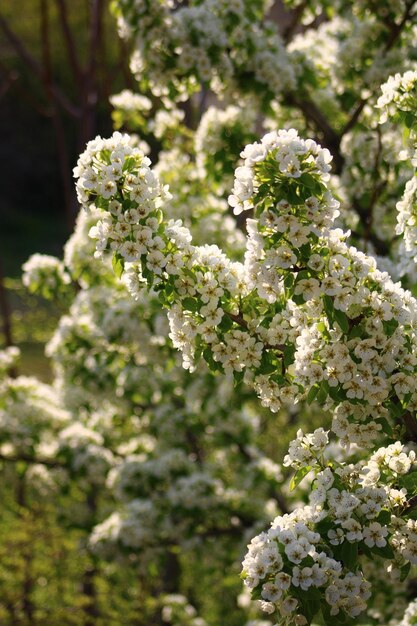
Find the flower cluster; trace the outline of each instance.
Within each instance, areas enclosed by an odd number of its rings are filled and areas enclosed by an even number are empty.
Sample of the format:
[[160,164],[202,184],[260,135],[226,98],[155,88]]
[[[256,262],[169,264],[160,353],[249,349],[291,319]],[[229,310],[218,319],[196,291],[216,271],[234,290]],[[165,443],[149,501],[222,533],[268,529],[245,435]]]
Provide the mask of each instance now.
[[[373,593],[365,575],[365,558],[380,558],[392,575],[404,578],[417,559],[417,531],[412,512],[415,483],[415,454],[396,440],[410,425],[417,403],[414,381],[417,369],[415,325],[417,308],[413,296],[378,268],[374,258],[345,243],[349,235],[334,226],[339,206],[330,189],[330,152],[311,140],[305,140],[293,129],[270,133],[243,149],[229,203],[236,215],[251,209],[244,262],[236,262],[215,245],[194,245],[188,228],[170,216],[169,195],[147,163],[152,201],[155,188],[159,197],[154,209],[155,228],[151,243],[143,239],[141,254],[131,258],[123,256],[122,249],[147,223],[145,191],[137,198],[136,217],[126,235],[119,225],[132,210],[126,201],[123,178],[107,198],[96,187],[95,206],[104,211],[105,233],[99,226],[90,233],[101,250],[112,250],[115,273],[121,275],[131,294],[140,299],[144,282],[152,287],[169,310],[170,339],[182,351],[184,366],[192,370],[201,355],[213,371],[225,373],[254,387],[264,406],[278,412],[281,405],[316,401],[333,412],[332,430],[344,447],[375,448],[379,441],[388,442],[365,459],[352,464],[329,461],[329,432],[321,428],[307,435],[300,429],[283,463],[296,471],[290,486],[295,487],[307,474],[314,475],[309,504],[274,520],[271,529],[253,540],[243,565],[245,582],[266,612],[279,615],[280,624],[308,624],[320,610],[325,620],[355,618],[372,602]],[[146,473],[159,472],[153,479],[155,494],[162,488],[172,510],[197,506],[201,512],[213,506],[230,513],[230,496],[235,502],[238,495],[206,472],[181,473],[165,480],[152,457],[124,462],[113,474],[122,477],[123,494],[137,481],[146,486]],[[166,536],[173,536],[162,502],[134,485],[123,515],[105,522],[97,543],[106,543],[110,537],[126,546],[152,545],[150,524],[164,516]],[[133,147],[121,162],[122,172],[145,157]],[[123,138],[117,134],[111,139],[114,152]],[[150,264],[155,248],[157,239],[158,262]],[[106,171],[100,170],[100,184],[105,185]],[[382,159],[379,143],[371,149]],[[115,201],[119,203],[117,214],[109,206]]]
[[417,262],[417,177],[413,176],[406,184],[403,196],[396,206],[398,212],[397,216],[396,235],[403,235],[403,245],[406,256],[412,258],[414,262]]
[[[243,575],[246,586],[256,590],[254,597],[259,597],[262,609],[270,614],[278,610],[280,625],[307,624],[319,609],[321,601],[327,603],[331,614],[336,615],[342,610],[352,617],[356,616],[366,608],[366,600],[370,597],[369,587],[360,572],[343,571],[342,564],[321,551],[321,536],[315,529],[319,519],[309,507],[305,509],[296,509],[293,513],[275,519],[269,531],[254,538],[248,546],[249,550],[243,562]],[[307,612],[302,603],[303,597],[315,603],[312,614]]]
[[[87,234],[99,219],[101,211],[91,207],[78,218],[76,230],[65,248],[66,265],[73,278],[77,277],[80,287],[67,314],[63,316],[47,348],[55,369],[55,383],[62,403],[72,411],[74,423],[57,434],[48,449],[48,457],[53,456],[66,468],[69,478],[85,488],[99,490],[113,499],[112,507],[105,509],[105,519],[94,527],[90,543],[96,554],[105,558],[129,556],[139,552],[143,563],[163,553],[166,543],[199,542],[196,524],[203,535],[207,528],[226,535],[231,527],[239,542],[245,525],[272,518],[277,512],[276,501],[270,501],[268,494],[282,478],[279,468],[254,445],[244,447],[248,441],[253,442],[256,431],[256,417],[239,408],[245,397],[234,398],[229,381],[221,384],[201,366],[192,378],[181,366],[180,356],[167,342],[168,327],[155,292],[140,291],[138,300],[131,299],[123,284],[116,280],[108,256],[104,255],[102,264],[94,264],[94,242]],[[122,281],[128,283],[130,271],[126,270]],[[192,229],[198,213],[189,217]],[[215,524],[210,513],[216,510]],[[253,494],[248,504],[247,493]]]
[[91,286],[99,284],[103,286],[113,282],[110,271],[111,269],[111,261],[103,255],[101,264],[94,262],[94,258],[95,246],[93,241],[88,235],[91,229],[96,226],[102,215],[100,210],[90,206],[88,211],[80,211],[77,217],[73,233],[67,241],[64,248],[64,265],[68,270],[73,281],[75,282],[84,290]]
[[52,387],[31,377],[20,376],[14,379],[7,378],[0,382],[0,426],[1,430],[0,443],[6,445],[9,452],[13,454],[33,454],[42,446],[52,444],[56,435],[69,421],[71,415],[60,405],[59,396]]
[[139,111],[149,112],[152,107],[152,103],[150,99],[143,95],[135,93],[127,89],[126,89],[121,92],[110,97],[110,102],[114,108],[130,112]]
[[164,199],[168,197],[166,190],[162,189],[150,167],[150,161],[139,149],[132,147],[130,137],[116,132],[110,140],[95,139],[88,144],[87,149],[79,159],[73,174],[78,178],[77,187],[78,198],[83,207],[88,209],[91,205],[109,211],[109,217],[99,221],[93,231],[101,239],[101,245],[97,253],[101,254],[107,249],[112,250],[119,258],[128,261],[137,261],[146,253],[146,265],[150,271],[161,271],[166,262],[162,264],[164,258],[160,251],[162,240],[158,237],[159,219],[158,209]]
[[[283,92],[286,88],[295,86],[295,71],[288,59],[281,39],[274,24],[263,19],[270,3],[263,0],[252,2],[241,0],[230,2],[223,0],[207,0],[178,7],[173,11],[172,3],[167,1],[149,2],[142,0],[133,4],[124,0],[118,0],[114,5],[121,35],[136,38],[136,48],[131,61],[131,69],[140,82],[158,96],[169,96],[178,99],[186,99],[190,93],[198,90],[201,83],[208,84],[215,92],[222,92],[228,82],[245,91],[256,91],[255,85],[262,85],[262,91],[267,91],[272,95]],[[248,80],[249,72],[254,80]]]
[[[145,96],[126,91],[111,98],[115,127],[132,129],[139,137],[119,134],[89,142],[74,171],[82,211],[62,262],[39,254],[25,264],[24,285],[47,297],[74,296],[46,350],[56,374],[53,387],[25,377],[6,379],[15,355],[13,350],[0,351],[0,457],[44,462],[44,470],[25,470],[24,480],[34,477],[79,499],[68,516],[90,531],[89,550],[135,568],[135,575],[171,577],[171,557],[176,569],[204,559],[209,546],[211,567],[227,543],[229,565],[240,554],[242,539],[256,534],[275,517],[270,528],[251,540],[242,568],[248,597],[255,599],[272,621],[250,620],[246,626],[307,626],[315,620],[336,626],[354,622],[406,626],[417,621],[415,602],[404,613],[405,581],[417,559],[415,416],[417,409],[417,300],[405,288],[417,274],[417,182],[410,169],[417,166],[417,86],[413,1],[285,0],[292,11],[287,24],[268,22],[271,0],[112,0],[122,36],[134,38],[131,66]],[[308,418],[312,433],[300,423],[281,467],[258,448],[276,430],[253,405],[253,391],[280,422]],[[184,595],[164,595],[144,602],[146,623],[161,621],[180,626],[206,626]],[[375,114],[376,85],[399,69],[382,88],[380,126]],[[153,170],[143,137],[162,149]],[[262,127],[274,129],[256,142],[252,132]],[[405,126],[406,152],[393,122]],[[206,107],[213,97],[225,100],[224,108]],[[186,128],[199,114],[203,115],[196,131]],[[169,580],[169,588],[182,589],[184,581]],[[391,243],[397,205],[396,234],[404,237]],[[302,137],[307,128],[318,141]],[[331,175],[332,150],[337,174]],[[197,93],[187,106],[175,107]],[[305,490],[293,491],[304,479]],[[79,487],[87,497],[80,503]]]
[[[109,100],[113,108],[112,115],[113,123],[116,130],[120,129],[122,126],[128,129],[132,132],[138,132],[142,135],[148,136],[147,124],[148,126],[148,118],[152,109],[152,101],[144,95],[132,92],[132,91],[125,89],[121,93],[111,96]],[[150,147],[146,148],[145,141],[141,141],[141,146],[146,154]]]
[[23,264],[23,275],[22,280],[25,287],[32,293],[38,293],[46,298],[51,298],[55,296],[57,292],[66,292],[66,286],[70,284],[71,280],[70,276],[65,270],[63,263],[54,257],[42,254],[34,254]]
[[[76,296],[67,315],[62,316],[52,338],[48,343],[46,353],[53,360],[56,372],[57,382],[65,399],[67,406],[76,408],[88,402],[89,406],[94,407],[106,400],[113,402],[115,396],[120,398],[120,402],[127,401],[139,393],[140,388],[143,401],[148,401],[157,390],[157,384],[147,378],[147,386],[142,389],[140,382],[148,363],[158,361],[158,347],[152,344],[152,335],[146,320],[141,319],[142,311],[140,306],[122,290],[117,290],[109,285],[101,285],[82,290]],[[157,316],[165,320],[163,313]],[[161,331],[164,323],[159,323]],[[137,341],[132,341],[131,337],[136,337]]]
[[381,109],[380,123],[383,123],[389,119],[394,117],[399,112],[408,114],[412,117],[417,107],[417,93],[416,89],[417,83],[417,71],[409,70],[403,74],[397,73],[393,76],[389,77],[386,83],[381,86],[382,94],[378,99],[376,107]]
[[[318,175],[323,182],[329,179],[331,156],[327,149],[323,149],[313,140],[302,140],[295,129],[269,133],[262,138],[261,143],[255,143],[246,146],[241,155],[244,160],[244,166],[237,168],[235,172],[235,181],[232,193],[229,197],[229,203],[236,215],[245,210],[254,208],[253,198],[257,195],[260,183],[268,181],[268,166],[274,165],[274,172],[277,176],[277,184],[289,179],[299,179],[303,174]],[[321,207],[313,205],[310,209],[312,213]],[[286,210],[289,206],[283,205],[281,210]],[[263,173],[266,181],[261,180]],[[260,176],[260,169],[265,169]],[[293,187],[295,195],[298,191]],[[332,213],[328,217],[335,217]],[[338,204],[333,202],[334,207]],[[306,181],[305,176],[302,182]],[[281,232],[286,232],[286,228]]]
[[[402,74],[396,74],[392,76],[381,86],[382,94],[378,100],[377,107],[381,109],[380,123],[384,123],[389,119],[400,123],[404,128],[404,136],[407,141],[407,150],[400,155],[403,159],[409,157],[412,165],[417,168],[417,126],[415,120],[415,113],[417,109],[417,71],[409,71]],[[403,235],[401,240],[399,250],[402,257],[401,262],[403,273],[414,271],[417,256],[416,205],[416,172],[406,184],[402,199],[396,203],[397,215],[396,235]]]
[[407,516],[407,488],[400,485],[415,486],[415,453],[406,451],[400,442],[379,449],[365,462],[361,461],[355,464],[328,462],[323,459],[328,437],[321,428],[306,437],[300,430],[297,439],[291,443],[285,463],[296,468],[295,485],[311,470],[315,473],[309,505],[275,519],[269,531],[253,539],[243,563],[243,577],[254,598],[260,598],[262,609],[271,614],[278,610],[283,624],[308,624],[321,607],[323,615],[336,616],[342,611],[354,618],[364,610],[371,595],[371,588],[359,568],[363,555],[395,561],[395,567],[406,574],[412,564],[417,563],[415,551],[417,536],[414,519],[404,519],[403,515]]
[[79,483],[81,485],[84,479],[88,484],[94,484],[96,487],[105,482],[107,474],[115,462],[113,455],[104,445],[104,438],[98,433],[84,426],[80,423],[74,423],[69,426],[60,432],[57,442],[57,454],[61,458],[65,460],[68,471],[80,478]]
[[[310,28],[295,36],[288,48],[292,59],[297,60],[299,76],[299,85],[308,91],[312,98],[332,120],[335,126],[342,128],[350,113],[345,101],[347,94],[354,94],[356,98],[369,98],[371,92],[387,79],[390,74],[399,70],[404,71],[414,66],[398,45],[386,47],[387,25],[380,17],[379,3],[377,11],[364,11],[360,19],[356,18],[359,6],[355,5],[353,16],[348,3],[342,2],[338,12],[333,15],[332,19],[325,20],[316,28]],[[412,33],[408,44],[412,46]],[[374,45],[369,46],[370,39]]]
[[[326,185],[330,168],[330,155],[313,141],[301,139],[294,130],[266,134],[261,142],[247,146],[242,153],[246,165],[237,168],[234,192],[229,200],[237,212],[254,207],[259,220],[247,220],[248,238],[244,264],[233,262],[216,246],[193,246],[189,231],[178,221],[159,224],[156,238],[158,249],[143,239],[143,257],[139,263],[132,263],[129,270],[130,290],[135,297],[144,278],[157,289],[168,308],[172,342],[183,352],[184,366],[192,369],[197,349],[213,369],[232,373],[238,380],[243,378],[256,389],[264,405],[275,411],[284,403],[317,398],[329,408],[336,409],[332,428],[345,444],[372,445],[384,428],[392,431],[394,423],[389,421],[390,413],[398,416],[415,406],[414,374],[417,364],[414,354],[416,338],[412,330],[417,309],[413,297],[376,268],[375,260],[344,243],[347,234],[331,226],[339,207]],[[123,212],[117,217],[105,208],[106,234],[99,227],[91,234],[98,239],[98,249],[105,248],[108,240],[117,239]],[[131,230],[119,240],[116,249],[121,252],[131,241]],[[130,228],[135,232],[143,228],[141,220]],[[154,175],[151,180],[151,192],[158,184]]]

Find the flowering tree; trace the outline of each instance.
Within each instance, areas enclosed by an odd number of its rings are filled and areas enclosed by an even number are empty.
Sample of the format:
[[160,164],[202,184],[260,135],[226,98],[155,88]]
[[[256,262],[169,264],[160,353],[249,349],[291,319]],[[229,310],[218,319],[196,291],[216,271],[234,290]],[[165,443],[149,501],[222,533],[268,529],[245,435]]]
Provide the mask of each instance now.
[[[46,296],[64,294],[72,304],[47,349],[55,364],[59,402],[73,424],[53,425],[53,451],[93,493],[101,485],[104,505],[90,506],[89,547],[94,554],[107,559],[138,559],[138,568],[157,563],[155,578],[167,581],[158,606],[162,620],[174,623],[204,624],[180,593],[180,562],[202,554],[209,538],[230,564],[249,530],[252,535],[241,573],[247,591],[273,623],[282,626],[314,624],[413,624],[417,617],[415,602],[406,607],[407,583],[417,562],[416,494],[417,394],[417,303],[413,295],[417,239],[415,228],[417,72],[415,68],[415,2],[287,2],[290,12],[284,28],[266,19],[270,2],[208,0],[192,2],[116,0],[113,4],[122,36],[135,39],[132,67],[142,94],[123,93],[113,97],[115,127],[132,131],[90,141],[75,169],[79,202],[85,210],[66,248],[64,261],[34,257],[26,266],[25,283]],[[281,463],[291,475],[286,498],[280,469],[262,450],[258,420],[266,409],[271,423],[285,415],[299,427]],[[152,169],[149,144],[159,158]],[[181,352],[183,369],[171,345]]]

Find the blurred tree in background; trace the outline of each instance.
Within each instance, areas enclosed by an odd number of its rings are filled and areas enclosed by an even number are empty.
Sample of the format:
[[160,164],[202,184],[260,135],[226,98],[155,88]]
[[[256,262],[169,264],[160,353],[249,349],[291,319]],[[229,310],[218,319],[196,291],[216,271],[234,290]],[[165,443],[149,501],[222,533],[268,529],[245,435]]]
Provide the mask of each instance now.
[[[414,264],[393,234],[399,210],[404,220],[415,190],[395,206],[413,169],[404,159],[398,123],[382,129],[375,106],[381,83],[400,69],[416,81],[416,0],[376,3],[372,0],[285,0],[219,0],[113,0],[120,40],[106,0],[26,0],[0,7],[0,162],[5,181],[0,207],[0,317],[4,328],[0,343],[0,626],[263,626],[319,624],[356,624],[356,608],[320,595],[346,566],[358,584],[356,561],[372,556],[363,573],[375,585],[366,610],[359,620],[365,626],[397,626],[412,595],[417,556],[399,555],[392,570],[393,552],[379,550],[387,540],[331,539],[337,520],[316,528],[323,552],[285,559],[286,568],[302,562],[308,579],[313,556],[321,575],[303,585],[295,567],[281,579],[285,593],[258,581],[281,561],[271,552],[257,567],[257,546],[245,561],[246,593],[238,576],[246,543],[281,515],[297,522],[295,507],[311,527],[315,522],[306,506],[313,488],[310,456],[283,454],[316,446],[325,471],[347,473],[334,481],[334,493],[342,484],[365,498],[355,481],[367,459],[366,439],[417,441],[414,416],[407,410],[404,430],[398,418],[417,400],[410,371],[415,371],[415,300],[389,283],[368,254],[383,254],[377,264],[416,293]],[[408,484],[387,473],[391,495],[378,517],[387,535],[392,513],[415,524],[415,470],[404,510]],[[372,417],[371,391],[383,393],[386,372],[394,390],[374,422],[357,427],[356,419]],[[80,152],[76,172],[81,210],[62,257],[61,250],[77,214],[71,171]],[[361,291],[345,314],[340,289],[349,299],[356,285],[370,287],[373,298]],[[330,408],[342,402],[352,414],[346,424],[331,418]],[[349,368],[341,371],[334,346],[345,345]],[[256,208],[250,220],[246,241],[243,210]],[[250,603],[249,586],[253,591],[267,615]],[[299,598],[303,615],[293,616],[294,598]],[[341,238],[350,236],[355,248],[345,251]],[[334,436],[324,452],[331,423],[342,444]],[[270,615],[276,600],[285,613]],[[365,375],[371,359],[376,379]],[[363,527],[378,514],[374,506]],[[404,118],[414,133],[413,115]],[[167,319],[160,302],[172,309]],[[261,144],[251,143],[268,130]],[[350,584],[349,597],[360,594]]]
[[0,7],[0,166],[3,173],[2,196],[0,200],[0,215],[3,226],[0,230],[0,243],[6,274],[18,274],[22,263],[29,253],[40,248],[58,253],[67,233],[71,231],[77,210],[72,181],[72,171],[77,155],[88,140],[96,134],[110,132],[109,95],[131,83],[126,46],[117,35],[114,21],[104,0],[22,0],[22,2],[3,2]]

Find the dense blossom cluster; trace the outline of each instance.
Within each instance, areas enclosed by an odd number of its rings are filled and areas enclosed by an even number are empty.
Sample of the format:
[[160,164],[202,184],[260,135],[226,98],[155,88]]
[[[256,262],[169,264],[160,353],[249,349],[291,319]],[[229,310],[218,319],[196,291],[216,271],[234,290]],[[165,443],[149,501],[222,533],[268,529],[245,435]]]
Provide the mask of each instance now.
[[1,431],[0,442],[4,449],[13,454],[20,453],[33,453],[47,444],[52,444],[57,433],[62,427],[67,425],[70,418],[69,414],[60,404],[58,395],[52,387],[39,381],[32,377],[19,376],[18,378],[6,378],[0,382],[0,419]]
[[[244,264],[233,262],[215,246],[192,246],[190,233],[178,221],[159,226],[157,236],[159,246],[157,259],[151,243],[145,262],[129,267],[130,274],[138,272],[138,280],[130,280],[130,289],[137,297],[143,276],[166,294],[173,344],[182,350],[186,368],[192,367],[196,347],[214,368],[244,376],[255,388],[266,406],[275,411],[284,403],[325,394],[327,406],[337,407],[332,428],[343,441],[365,446],[371,445],[386,424],[390,409],[395,402],[414,407],[415,336],[412,330],[416,310],[413,297],[376,268],[374,259],[347,245],[343,231],[331,228],[338,204],[326,187],[330,168],[330,154],[311,140],[304,141],[292,130],[267,134],[260,143],[247,146],[243,152],[244,165],[237,168],[234,188],[229,200],[236,212],[254,208],[259,220],[248,220],[248,239]],[[106,212],[108,228],[104,236],[98,227],[93,233],[99,249],[104,249],[108,241],[118,237],[119,217]],[[129,235],[117,243],[117,251],[130,242]]]
[[[283,478],[279,466],[261,452],[256,443],[258,419],[247,406],[244,398],[235,397],[229,380],[221,384],[202,366],[191,376],[182,368],[180,355],[169,345],[166,315],[161,311],[156,292],[140,290],[138,301],[132,299],[124,285],[115,280],[110,256],[103,250],[100,263],[94,261],[95,242],[87,234],[95,231],[103,213],[92,204],[79,215],[75,231],[65,247],[64,263],[67,272],[79,285],[67,314],[63,315],[47,347],[54,369],[57,400],[68,409],[72,424],[65,422],[50,436],[43,436],[42,459],[60,464],[59,481],[75,481],[86,493],[108,500],[99,517],[92,522],[87,511],[76,508],[70,516],[89,521],[92,528],[88,546],[96,558],[122,559],[141,570],[156,560],[165,562],[167,546],[180,546],[186,551],[192,548],[204,551],[206,534],[225,535],[241,553],[242,536],[277,515],[277,505],[270,493]],[[222,245],[235,247],[243,237],[229,217],[230,232],[218,218],[225,210],[225,201],[209,206],[201,190],[201,209],[207,232],[218,232]],[[201,237],[200,213],[189,213],[189,226]],[[173,197],[166,204],[167,212],[178,210]],[[199,618],[190,615],[190,624],[199,625]],[[125,271],[122,282],[129,284],[129,270]],[[186,623],[182,612],[178,623]],[[93,194],[93,202],[100,200]]]
[[135,93],[127,89],[126,89],[121,92],[110,97],[110,102],[114,108],[123,110],[128,111],[143,111],[147,112],[151,110],[152,106],[151,100],[145,96]]
[[[247,381],[257,392],[265,406],[276,412],[282,404],[316,399],[334,411],[332,429],[344,446],[374,447],[387,433],[392,442],[401,431],[399,419],[415,410],[415,317],[417,308],[413,297],[377,268],[375,260],[345,243],[348,234],[333,226],[339,207],[329,188],[331,155],[314,141],[301,139],[295,129],[268,133],[259,143],[250,144],[240,153],[244,163],[236,169],[234,186],[229,201],[236,214],[252,209],[255,218],[247,219],[248,233],[244,263],[233,261],[216,245],[193,246],[190,232],[178,221],[167,221],[163,213],[169,206],[169,196],[158,203],[157,233],[160,257],[158,265],[148,266],[153,246],[138,259],[117,267],[117,253],[132,234],[116,242],[114,264],[133,296],[140,298],[145,280],[169,308],[170,338],[181,349],[185,368],[194,368],[196,356],[202,354],[211,368]],[[417,534],[414,520],[406,514],[413,494],[415,454],[397,441],[375,451],[367,460],[351,464],[327,462],[328,432],[320,428],[310,435],[299,431],[283,464],[296,470],[295,484],[311,471],[315,476],[309,504],[275,519],[269,531],[252,540],[244,565],[245,582],[268,614],[278,612],[281,624],[307,624],[319,609],[330,618],[344,614],[354,618],[365,610],[373,592],[360,567],[364,556],[375,555],[404,572],[417,561]],[[107,248],[127,206],[122,184],[107,201],[120,203],[120,215],[113,215],[103,203],[100,192],[93,202],[104,211],[108,229],[104,237],[98,228],[91,232],[99,250]],[[208,496],[206,477],[193,476],[192,483],[197,498]],[[185,504],[192,485],[187,479],[176,496]],[[127,157],[141,163],[144,158],[136,148]],[[88,169],[90,148],[80,159]],[[156,177],[151,177],[151,188],[159,188]],[[81,195],[86,192],[81,178],[78,183]]]
[[[138,261],[152,246],[152,250],[146,257],[146,264],[149,271],[160,272],[166,263],[160,249],[163,242],[157,234],[159,225],[158,210],[163,200],[168,197],[168,192],[160,186],[150,167],[150,161],[141,151],[133,147],[129,136],[115,133],[110,140],[97,139],[89,143],[88,150],[81,156],[75,169],[75,175],[80,178],[77,187],[78,200],[86,209],[91,205],[109,210],[112,218],[100,220],[94,230],[103,242],[98,254],[109,248],[126,261]],[[113,221],[117,221],[117,227],[113,228]]]
[[[275,519],[269,531],[256,537],[249,546],[249,551],[243,562],[243,575],[246,583],[261,600],[262,609],[271,614],[278,609],[285,623],[308,623],[296,615],[299,610],[305,617],[309,600],[322,608],[334,616],[342,610],[353,618],[363,611],[371,594],[371,588],[358,568],[362,555],[395,559],[395,568],[409,568],[406,562],[417,563],[417,537],[415,520],[411,519],[405,521],[402,516],[407,504],[407,488],[401,487],[407,475],[414,480],[415,453],[406,451],[400,442],[379,449],[371,455],[368,461],[355,464],[328,464],[323,459],[328,436],[322,428],[305,437],[301,431],[292,443],[285,464],[291,465],[303,475],[312,469],[315,474],[309,505]],[[299,589],[305,592],[316,589],[318,593],[299,595]]]
[[[380,123],[384,123],[389,119],[399,122],[405,128],[407,140],[407,150],[402,153],[402,158],[409,158],[415,169],[417,165],[417,126],[415,120],[415,113],[417,105],[417,71],[409,71],[404,74],[396,74],[390,77],[388,81],[381,86],[382,94],[378,100],[377,107],[381,109]],[[414,170],[413,176],[406,184],[402,199],[396,203],[397,215],[396,235],[402,235],[400,247],[403,257],[403,264],[407,272],[413,269],[417,257],[416,202],[417,182]]]
[[[358,19],[356,10],[352,14],[347,7],[329,20],[325,20],[317,29],[312,28],[294,37],[288,49],[303,69],[301,74],[308,84],[313,76],[316,83],[311,91],[315,102],[330,112],[335,123],[343,122],[344,112],[343,96],[349,91],[365,98],[394,72],[399,70],[404,71],[413,66],[413,61],[404,56],[398,47],[387,47],[385,39],[387,26],[375,13],[367,12]],[[414,34],[404,35],[412,43]],[[368,46],[370,38],[374,43],[373,47]]]
[[[270,1],[260,0],[253,2],[242,0],[231,2],[223,0],[206,0],[174,8],[170,1],[147,2],[143,1],[133,3],[121,0],[113,4],[119,21],[119,29],[122,36],[135,37],[136,45],[131,64],[132,71],[154,94],[186,99],[188,94],[197,91],[201,82],[209,85],[214,91],[221,92],[227,82],[256,91],[256,84],[273,94],[281,93],[286,88],[295,86],[295,72],[288,60],[285,49],[274,23],[262,20],[270,6]],[[253,80],[248,80],[249,72]]]
[[417,71],[410,70],[403,74],[397,73],[393,76],[389,76],[388,81],[381,86],[382,94],[379,98],[376,106],[381,109],[380,122],[382,123],[393,117],[398,111],[405,113],[409,112],[412,116],[415,112],[417,94],[416,90],[417,78]]
[[[50,482],[67,486],[73,481],[88,495],[75,514],[89,529],[88,549],[93,555],[131,565],[146,576],[157,569],[165,583],[183,559],[216,560],[225,540],[231,544],[230,563],[254,533],[243,562],[246,596],[255,600],[272,621],[250,620],[245,626],[307,626],[317,619],[334,626],[355,623],[406,626],[416,621],[415,602],[405,612],[406,578],[417,562],[415,415],[417,408],[417,304],[410,286],[417,261],[416,198],[416,140],[417,78],[413,49],[416,37],[412,0],[336,2],[286,0],[291,9],[287,25],[269,22],[270,0],[113,0],[121,35],[135,39],[131,64],[143,96],[126,90],[112,98],[114,124],[138,132],[91,140],[74,170],[82,213],[65,249],[64,262],[38,254],[25,264],[24,284],[33,292],[74,299],[46,349],[55,369],[53,387],[28,378],[1,379],[1,455],[38,457],[53,468]],[[284,408],[290,420],[307,414],[312,432],[299,428],[280,467],[258,445],[268,431],[251,404],[253,391],[274,414]],[[153,600],[152,620],[177,626],[207,626],[183,595],[163,593]],[[10,350],[0,353],[1,376],[13,367],[14,353]],[[154,169],[148,156],[151,146],[161,148]],[[406,150],[402,150],[397,124],[405,126]],[[375,112],[377,86],[387,79],[377,104],[381,126]],[[205,105],[214,102],[209,90],[225,101],[221,108]],[[254,129],[273,129],[255,142]],[[395,222],[400,241],[391,242]],[[306,131],[318,140],[302,138]]]
[[38,292],[47,298],[51,297],[58,292],[64,290],[67,285],[71,282],[71,277],[65,270],[63,263],[56,258],[48,255],[40,254],[33,254],[30,258],[23,266],[23,283],[31,293]]

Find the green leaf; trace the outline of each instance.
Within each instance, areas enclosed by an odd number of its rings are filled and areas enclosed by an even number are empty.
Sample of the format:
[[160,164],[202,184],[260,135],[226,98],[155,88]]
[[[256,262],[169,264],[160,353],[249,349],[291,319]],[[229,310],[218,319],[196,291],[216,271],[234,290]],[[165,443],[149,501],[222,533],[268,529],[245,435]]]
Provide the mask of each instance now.
[[417,471],[413,471],[399,478],[399,483],[401,488],[406,488],[409,495],[414,494],[417,490]]
[[333,528],[333,522],[327,516],[323,519],[316,523],[316,531],[322,536],[327,536],[328,531],[332,528]]
[[310,404],[313,402],[317,395],[320,389],[318,385],[315,385],[311,387],[307,395],[307,403]]
[[343,563],[349,570],[354,571],[356,567],[358,559],[358,543],[351,543],[346,540],[341,544],[334,547],[333,552],[336,559],[342,561]]
[[290,484],[290,490],[293,491],[296,487],[311,470],[311,466],[305,466],[297,470],[297,471],[291,479]]
[[393,430],[391,426],[386,418],[378,418],[380,419],[376,420],[382,427],[382,431],[389,436],[393,436]]
[[379,514],[376,519],[380,524],[385,525],[390,524],[391,520],[391,513],[387,510],[382,510]]
[[400,568],[400,573],[401,571],[400,580],[402,583],[407,577],[410,571],[411,567],[411,563],[409,562]]
[[230,330],[233,326],[233,322],[231,318],[226,314],[224,315],[223,315],[222,319],[219,325],[218,326],[221,331],[226,332]]
[[295,293],[292,297],[292,299],[294,302],[296,304],[300,306],[306,303],[302,294],[299,294],[295,295]]
[[[303,244],[299,249],[300,253],[301,253],[301,257],[303,260],[304,261],[308,261],[311,255],[311,247],[310,243],[305,243],[307,244]],[[309,275],[311,274],[309,271]]]
[[136,163],[136,161],[134,157],[129,157],[124,161],[123,168],[123,172],[128,171],[134,167]]
[[313,618],[317,615],[320,610],[321,594],[319,590],[315,587],[311,587],[306,591],[302,591],[299,595],[300,607],[301,611],[300,612],[306,617],[308,624],[311,624]]
[[394,318],[392,319],[387,321],[383,321],[383,326],[385,334],[389,337],[391,337],[399,326],[399,322],[395,319]]
[[363,333],[363,329],[359,324],[355,324],[351,329],[349,333],[349,337],[350,339],[355,338],[362,337]]
[[295,346],[291,344],[288,344],[284,349],[284,363],[285,367],[288,367],[294,362]]
[[331,615],[331,607],[324,601],[322,601],[321,606],[322,615],[325,626],[343,626],[347,623],[346,619],[346,615],[342,610],[336,615]]
[[349,320],[346,314],[342,311],[338,309],[334,309],[334,319],[337,323],[343,332],[346,336],[349,332],[350,328]]
[[407,128],[412,128],[415,121],[415,113],[412,111],[405,111],[407,112],[402,112],[402,114],[403,120]]
[[272,353],[264,351],[261,359],[261,363],[257,371],[260,374],[271,374],[277,372],[278,368],[275,361],[275,357]]
[[252,599],[253,600],[261,600],[263,599],[262,594],[262,586],[259,586],[259,585],[253,589],[251,593]]
[[298,205],[302,203],[302,201],[297,193],[297,187],[295,188],[291,185],[287,192],[287,198],[288,202],[292,205]]
[[342,387],[334,387],[329,385],[328,392],[329,396],[334,400],[337,402],[340,402],[346,399],[346,395],[344,391],[340,388]]
[[278,244],[280,242],[284,235],[285,234],[280,232],[271,236],[271,240],[274,244]]
[[289,289],[293,286],[294,282],[294,275],[290,273],[289,275],[288,273],[284,280],[284,284],[285,288]]
[[244,375],[244,371],[233,371],[234,383],[234,385],[235,387],[239,385],[243,381]]
[[329,386],[327,382],[328,381],[323,381],[320,383],[320,387],[317,396],[317,400],[320,404],[324,404],[329,394]]
[[306,187],[310,189],[315,190],[317,187],[317,181],[311,174],[307,173],[303,173],[298,179],[299,183],[300,182]]
[[199,308],[197,300],[191,297],[185,297],[181,302],[183,309],[193,312],[197,312]]
[[401,405],[390,401],[390,402],[387,403],[387,407],[392,415],[397,418],[401,417],[403,415],[404,411],[403,407]]
[[152,285],[154,281],[154,275],[152,271],[148,268],[144,262],[142,262],[142,274],[148,284],[149,289]]
[[317,325],[317,329],[322,333],[327,333],[327,328],[324,322],[319,322]]
[[124,262],[123,257],[118,253],[113,254],[112,263],[113,270],[117,278],[120,279],[123,273],[124,269]]
[[375,546],[371,548],[371,552],[383,558],[392,560],[395,556],[393,550],[389,544],[388,543],[383,547],[379,547]]
[[333,328],[334,314],[334,308],[333,301],[331,297],[327,295],[326,294],[323,298],[323,303],[324,309],[328,318],[330,327]]
[[214,360],[212,352],[210,348],[206,347],[203,351],[203,357],[207,364],[210,370],[210,371],[215,372],[222,371],[222,367],[221,363],[217,362]]
[[302,280],[307,279],[311,277],[311,273],[309,270],[303,269],[297,273],[296,284]]

